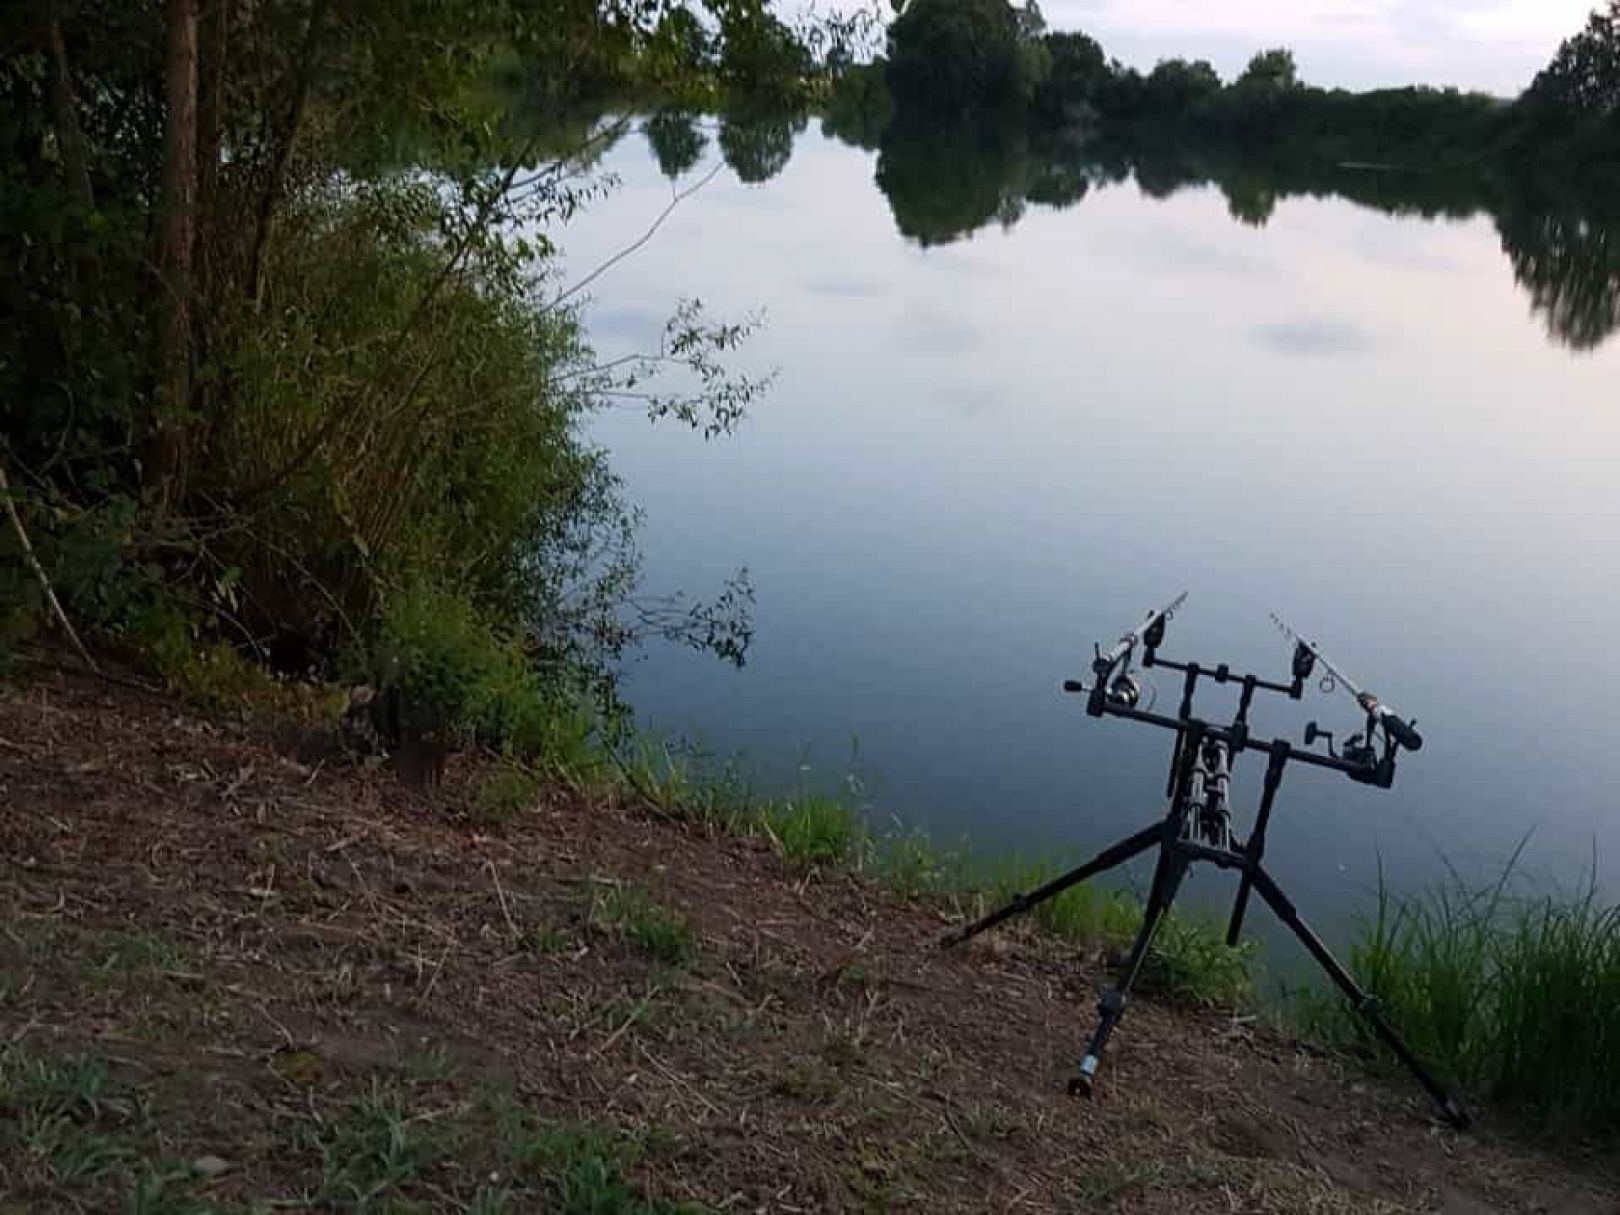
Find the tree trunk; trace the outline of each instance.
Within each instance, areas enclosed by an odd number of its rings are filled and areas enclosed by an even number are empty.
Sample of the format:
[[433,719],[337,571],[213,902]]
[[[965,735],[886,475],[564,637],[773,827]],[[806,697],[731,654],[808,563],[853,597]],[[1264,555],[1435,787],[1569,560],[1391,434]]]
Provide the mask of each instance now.
[[161,501],[166,506],[175,504],[184,496],[191,386],[193,269],[196,234],[198,115],[198,0],[166,0],[166,102],[161,237],[158,265],[161,279],[158,413],[156,421],[155,469]]
[[249,297],[255,301],[259,300],[271,228],[293,151],[302,123],[309,92],[314,78],[325,22],[332,0],[314,0],[299,52],[287,114],[279,131],[273,132],[274,142],[268,176],[260,196],[249,263],[247,284]]
[[78,120],[78,103],[74,89],[57,5],[53,2],[48,9],[48,29],[52,66],[50,84],[53,119],[65,174],[75,198],[87,213],[94,205],[81,126]]
[[216,274],[210,265],[218,238],[217,196],[225,102],[224,97],[232,0],[203,0],[205,5],[200,16],[198,107],[198,196],[197,201],[199,256],[199,271],[205,283],[204,294]]

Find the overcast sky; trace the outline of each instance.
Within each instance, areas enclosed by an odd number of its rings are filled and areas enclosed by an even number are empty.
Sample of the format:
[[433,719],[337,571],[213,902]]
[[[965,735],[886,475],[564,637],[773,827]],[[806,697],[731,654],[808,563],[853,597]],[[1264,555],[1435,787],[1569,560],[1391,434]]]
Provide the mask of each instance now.
[[1284,44],[1295,50],[1304,79],[1312,83],[1353,88],[1422,83],[1455,86],[1511,96],[1521,91],[1556,50],[1561,40],[1581,28],[1597,0],[1038,0],[1051,28],[1081,29],[1099,40],[1110,55],[1145,69],[1167,57],[1207,58],[1229,79],[1256,49]]

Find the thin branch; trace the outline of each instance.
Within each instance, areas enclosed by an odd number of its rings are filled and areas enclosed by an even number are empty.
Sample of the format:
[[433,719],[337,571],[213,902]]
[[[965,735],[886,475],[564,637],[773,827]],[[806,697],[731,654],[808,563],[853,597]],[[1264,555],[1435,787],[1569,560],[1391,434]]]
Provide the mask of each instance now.
[[674,193],[669,203],[648,228],[639,238],[609,258],[581,280],[561,293],[545,306],[545,311],[551,311],[583,290],[615,266],[649,243],[680,203],[700,190],[718,175],[725,166],[723,162],[716,164],[703,178],[683,191]]
[[46,572],[39,561],[15,504],[4,464],[0,464],[0,496],[4,497],[6,510],[23,552],[24,560],[30,568],[39,584],[52,612],[75,651],[91,672],[99,676],[102,672],[87,650],[61,604]]

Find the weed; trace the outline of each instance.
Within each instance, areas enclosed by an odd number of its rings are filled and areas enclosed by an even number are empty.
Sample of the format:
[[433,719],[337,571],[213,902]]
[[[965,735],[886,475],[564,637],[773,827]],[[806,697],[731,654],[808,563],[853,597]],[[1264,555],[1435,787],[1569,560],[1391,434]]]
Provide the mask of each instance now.
[[806,868],[837,865],[850,857],[858,836],[858,823],[848,807],[829,797],[811,794],[764,810],[764,822],[789,865]]
[[115,934],[109,940],[106,953],[98,968],[100,975],[150,975],[181,969],[184,957],[176,944],[149,930]]
[[690,961],[696,949],[696,932],[688,918],[655,902],[643,893],[631,887],[614,885],[596,896],[591,911],[591,922],[613,932],[636,946],[656,961],[669,966],[683,966]]
[[561,952],[568,946],[568,936],[561,928],[553,924],[542,924],[524,930],[517,941],[522,947],[542,956],[550,956]]
[[[1381,879],[1374,913],[1362,924],[1350,952],[1352,967],[1414,1050],[1450,1080],[1515,1109],[1527,1124],[1550,1132],[1604,1133],[1620,1129],[1620,962],[1620,907],[1603,905],[1593,884],[1572,895],[1522,899],[1509,894],[1516,857],[1494,882],[1471,887],[1454,874],[1451,884],[1408,899],[1397,897]],[[1306,1030],[1367,1060],[1384,1059],[1360,1019],[1338,1001],[1307,995],[1299,1011]]]
[[54,1182],[70,1186],[93,1181],[121,1168],[136,1155],[121,1138],[107,1133],[103,1123],[123,1124],[136,1112],[134,1103],[113,1091],[106,1063],[91,1057],[48,1058],[13,1049],[0,1055],[0,1147],[10,1141],[47,1167]]
[[[551,1200],[546,1209],[561,1215],[676,1215],[680,1208],[643,1197],[627,1175],[644,1157],[645,1142],[583,1123],[549,1123],[538,1120],[506,1096],[492,1098],[495,1121],[509,1169],[515,1175],[531,1173],[540,1175]],[[494,1206],[488,1210],[503,1210],[507,1208]]]
[[473,801],[473,815],[479,822],[490,824],[503,823],[533,806],[541,793],[541,782],[534,773],[514,766],[502,766],[484,778],[476,788]]
[[401,1095],[374,1082],[370,1091],[356,1102],[340,1118],[323,1126],[310,1142],[321,1158],[321,1180],[316,1201],[343,1205],[358,1212],[382,1209],[377,1204],[417,1177],[438,1153],[424,1133],[421,1121],[410,1116]]

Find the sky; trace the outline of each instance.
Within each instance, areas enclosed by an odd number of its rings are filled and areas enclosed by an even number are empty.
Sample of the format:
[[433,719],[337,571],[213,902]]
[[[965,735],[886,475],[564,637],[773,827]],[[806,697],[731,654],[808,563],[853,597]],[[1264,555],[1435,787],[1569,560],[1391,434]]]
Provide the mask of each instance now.
[[1099,40],[1110,55],[1146,70],[1163,57],[1208,58],[1227,79],[1237,74],[1254,50],[1280,45],[1292,47],[1307,82],[1355,89],[1410,84],[1450,85],[1515,97],[1554,53],[1561,41],[1581,28],[1597,0],[1039,0],[1050,28],[1083,30]]

